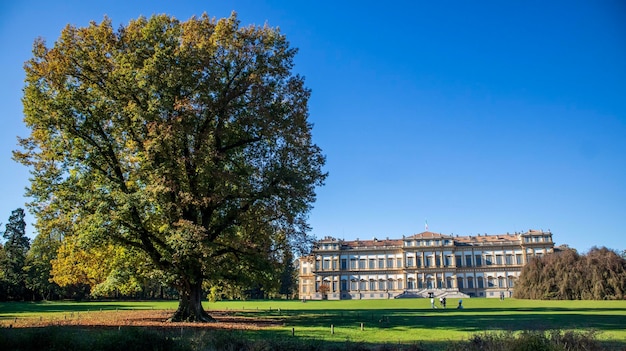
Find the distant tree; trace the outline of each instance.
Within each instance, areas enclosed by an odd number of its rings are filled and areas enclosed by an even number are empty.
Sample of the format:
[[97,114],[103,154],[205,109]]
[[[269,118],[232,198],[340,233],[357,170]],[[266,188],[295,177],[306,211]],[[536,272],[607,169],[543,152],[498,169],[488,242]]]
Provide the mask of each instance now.
[[606,248],[598,248],[594,247],[585,255],[579,255],[574,249],[562,248],[554,253],[531,259],[523,269],[517,282],[514,294],[515,298],[538,299],[626,299],[626,260],[615,252]]
[[330,290],[330,286],[327,284],[321,284],[318,289],[318,292],[322,294],[322,298],[325,299],[327,298],[328,293]]
[[145,277],[151,269],[145,265],[147,258],[140,252],[117,245],[82,246],[75,235],[66,239],[58,250],[56,258],[51,261],[51,273],[54,282],[62,287],[75,286],[88,286],[90,294],[96,297],[115,297],[119,295],[129,296],[141,292],[144,286]]
[[24,269],[27,274],[26,287],[32,291],[35,299],[39,299],[50,300],[57,299],[64,295],[63,289],[57,284],[52,281],[51,271],[52,267],[51,263],[57,256],[57,252],[61,244],[62,238],[59,236],[55,237],[51,235],[38,234],[34,239],[26,257],[26,264]]
[[24,270],[26,262],[26,256],[30,247],[30,241],[26,234],[26,230],[25,213],[23,209],[19,208],[12,212],[3,234],[5,241],[3,249],[4,254],[0,263],[3,273],[3,279],[5,291],[4,296],[9,299],[16,300],[23,300],[30,297],[25,283],[27,276]]
[[295,246],[309,243],[307,215],[315,198],[315,186],[321,186],[326,175],[321,170],[325,161],[320,149],[312,141],[312,125],[307,121],[309,92],[302,77],[291,73],[296,52],[277,28],[241,26],[235,14],[218,22],[205,15],[182,22],[164,15],[136,19],[115,31],[109,19],[81,28],[67,26],[51,48],[42,40],[35,41],[32,59],[25,64],[26,80],[23,99],[26,123],[31,135],[20,140],[22,149],[14,153],[14,158],[31,168],[32,180],[28,194],[33,200],[32,207],[43,228],[63,228],[65,237],[78,236],[85,247],[106,248],[112,245],[142,252],[165,281],[179,291],[179,307],[170,320],[206,321],[213,320],[201,307],[205,284],[228,281],[235,285],[275,273],[273,251],[278,236],[286,235]]

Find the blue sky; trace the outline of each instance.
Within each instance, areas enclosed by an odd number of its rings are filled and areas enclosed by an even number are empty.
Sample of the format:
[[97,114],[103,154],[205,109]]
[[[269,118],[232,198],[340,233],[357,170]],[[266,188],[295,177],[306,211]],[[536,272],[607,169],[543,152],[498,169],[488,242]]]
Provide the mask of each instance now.
[[313,137],[327,157],[328,180],[320,190],[309,221],[317,238],[329,235],[345,239],[395,238],[422,232],[427,219],[430,231],[457,235],[510,233],[532,229],[552,230],[556,244],[567,244],[584,252],[594,245],[623,250],[626,228],[626,4],[622,1],[374,1],[20,1],[0,3],[0,64],[0,99],[2,110],[0,133],[0,222],[6,223],[12,209],[25,206],[24,189],[28,184],[28,170],[11,160],[11,150],[16,149],[16,136],[29,134],[22,122],[23,63],[31,57],[32,40],[41,35],[51,46],[67,23],[83,27],[93,20],[100,22],[106,13],[117,27],[138,16],[165,13],[184,20],[204,12],[219,19],[236,10],[242,23],[277,26],[299,50],[294,71],[306,77],[306,85],[313,91],[310,103],[310,120],[315,124]]

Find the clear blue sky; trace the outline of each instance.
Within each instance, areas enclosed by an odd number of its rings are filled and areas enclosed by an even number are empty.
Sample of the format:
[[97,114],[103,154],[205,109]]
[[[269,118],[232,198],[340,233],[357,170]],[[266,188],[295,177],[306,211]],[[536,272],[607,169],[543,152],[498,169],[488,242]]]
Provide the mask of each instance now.
[[6,223],[12,209],[25,205],[24,189],[28,184],[28,170],[11,160],[11,150],[16,149],[16,136],[29,134],[22,122],[23,62],[30,58],[33,39],[41,35],[51,46],[67,23],[84,27],[91,19],[100,22],[106,13],[117,26],[139,16],[165,12],[182,20],[204,13],[220,18],[235,10],[243,24],[277,25],[299,51],[295,71],[305,76],[307,85],[313,92],[310,102],[310,120],[315,124],[313,137],[326,155],[329,176],[309,217],[317,238],[329,235],[345,239],[394,238],[421,232],[427,219],[431,231],[447,234],[497,234],[534,229],[552,230],[556,244],[567,244],[584,252],[594,245],[626,250],[626,81],[626,3],[622,1],[259,1],[19,1],[0,3],[0,98],[2,115],[0,133],[0,222]]

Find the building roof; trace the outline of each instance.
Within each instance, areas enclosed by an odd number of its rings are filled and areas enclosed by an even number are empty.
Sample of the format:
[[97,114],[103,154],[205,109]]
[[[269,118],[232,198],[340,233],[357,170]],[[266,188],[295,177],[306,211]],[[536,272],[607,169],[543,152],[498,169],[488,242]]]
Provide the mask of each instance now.
[[392,248],[402,247],[405,241],[431,239],[447,239],[453,241],[455,245],[478,245],[517,244],[522,240],[522,236],[541,234],[552,235],[549,231],[545,232],[542,230],[531,230],[527,232],[523,233],[487,235],[469,235],[467,236],[449,235],[427,231],[415,234],[399,239],[380,239],[374,238],[370,240],[361,240],[359,239],[348,241],[331,237],[326,237],[318,241],[318,244],[323,243],[339,243],[343,249],[356,249],[381,248],[385,247]]
[[405,237],[405,241],[407,239],[440,239],[443,238],[450,239],[454,238],[450,235],[445,235],[440,233],[436,233],[428,231],[412,235],[408,237]]

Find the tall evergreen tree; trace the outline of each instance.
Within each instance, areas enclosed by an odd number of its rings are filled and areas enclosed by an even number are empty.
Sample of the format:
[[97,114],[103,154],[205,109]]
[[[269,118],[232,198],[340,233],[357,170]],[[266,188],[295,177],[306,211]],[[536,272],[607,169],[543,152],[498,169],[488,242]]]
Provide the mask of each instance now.
[[4,231],[3,236],[6,241],[3,248],[4,252],[2,266],[6,298],[14,300],[22,300],[27,297],[26,280],[27,275],[24,269],[26,261],[26,257],[30,247],[30,241],[26,235],[26,231],[25,212],[21,207],[12,212]]

